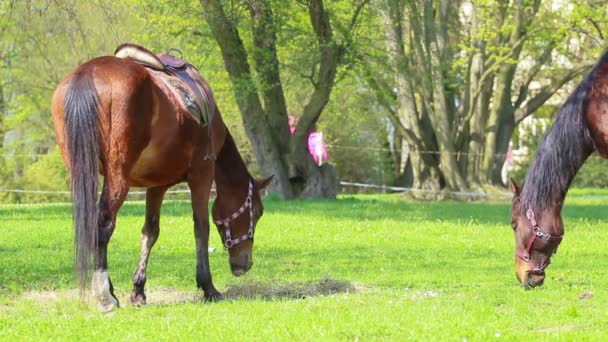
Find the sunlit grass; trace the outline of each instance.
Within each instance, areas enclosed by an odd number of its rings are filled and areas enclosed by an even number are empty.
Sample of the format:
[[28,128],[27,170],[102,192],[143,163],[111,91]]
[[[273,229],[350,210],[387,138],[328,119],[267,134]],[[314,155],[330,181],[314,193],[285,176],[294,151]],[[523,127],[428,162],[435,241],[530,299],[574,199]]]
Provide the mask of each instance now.
[[[121,210],[109,253],[110,273],[123,307],[109,316],[99,314],[89,301],[79,302],[72,267],[71,218],[68,205],[0,206],[0,340],[184,340],[198,339],[225,340],[349,340],[358,339],[423,340],[468,340],[550,338],[569,340],[604,339],[608,336],[607,250],[604,245],[608,235],[608,212],[601,196],[608,192],[577,190],[572,192],[564,209],[566,236],[550,268],[544,288],[526,292],[517,286],[513,269],[513,239],[509,221],[509,203],[459,202],[411,202],[398,195],[343,196],[338,201],[267,201],[265,214],[257,229],[253,268],[245,277],[235,278],[230,274],[226,253],[220,247],[219,235],[213,232],[211,244],[219,248],[210,258],[215,285],[231,299],[213,304],[201,303],[194,281],[195,259],[190,203],[185,201],[166,202],[162,210],[160,239],[152,253],[148,274],[148,306],[139,309],[129,306],[126,299],[131,289],[130,279],[138,258],[139,237],[144,211],[143,203],[128,203]],[[579,295],[590,292],[590,297],[579,300]]]

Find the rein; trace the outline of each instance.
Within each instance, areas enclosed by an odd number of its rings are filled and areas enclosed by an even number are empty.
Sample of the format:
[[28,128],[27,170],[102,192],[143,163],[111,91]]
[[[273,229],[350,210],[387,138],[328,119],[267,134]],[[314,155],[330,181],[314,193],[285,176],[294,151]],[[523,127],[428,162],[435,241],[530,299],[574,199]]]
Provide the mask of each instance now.
[[[229,249],[238,244],[248,239],[253,239],[254,234],[253,209],[252,203],[253,185],[251,181],[249,183],[247,196],[244,202],[239,209],[236,210],[233,214],[226,218],[222,219],[214,220],[214,223],[219,226],[224,226],[225,228],[224,245],[225,249]],[[233,239],[231,235],[231,228],[230,223],[233,221],[246,211],[249,208],[249,213],[250,219],[248,232],[241,236]]]
[[[533,228],[533,233],[531,237],[528,241],[526,247],[524,251],[518,251],[517,256],[524,261],[527,262],[530,260],[530,253],[533,245],[537,238],[538,239],[549,241],[553,240],[555,241],[559,241],[563,238],[563,234],[559,235],[552,235],[543,230],[538,224],[535,218],[534,212],[531,208],[526,211],[526,216],[530,222]],[[539,272],[543,272],[546,267],[549,266],[549,263],[541,266],[540,269],[531,270],[530,273]]]

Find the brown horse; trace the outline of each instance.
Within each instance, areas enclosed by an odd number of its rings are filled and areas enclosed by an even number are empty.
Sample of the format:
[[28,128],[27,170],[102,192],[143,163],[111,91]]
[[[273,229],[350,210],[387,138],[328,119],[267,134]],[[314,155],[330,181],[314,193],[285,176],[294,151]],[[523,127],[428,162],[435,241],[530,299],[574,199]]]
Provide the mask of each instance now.
[[[150,252],[159,235],[159,223],[161,204],[168,187],[186,181],[191,191],[197,259],[196,282],[207,300],[218,300],[222,297],[213,284],[209,266],[208,253],[209,226],[208,204],[212,182],[216,182],[217,196],[212,209],[212,214],[228,252],[232,273],[238,277],[248,271],[252,264],[253,232],[263,210],[259,191],[268,185],[270,178],[257,182],[250,175],[222,119],[206,81],[197,73],[195,80],[205,93],[207,116],[213,119],[203,128],[164,79],[163,72],[147,68],[129,59],[105,56],[88,61],[81,65],[61,82],[55,92],[52,101],[53,120],[57,141],[71,176],[75,238],[76,265],[80,275],[80,288],[84,288],[92,260],[92,290],[102,311],[111,310],[119,305],[108,274],[107,247],[115,226],[117,212],[123,203],[131,186],[146,187],[146,213],[141,239],[141,257],[133,276],[134,287],[130,299],[133,304],[145,304],[146,269]],[[97,185],[99,172],[104,176],[100,199],[97,204]]]
[[524,182],[521,187],[512,181],[513,198],[511,223],[515,236],[515,266],[517,278],[526,289],[541,285],[545,277],[545,269],[549,266],[551,256],[556,252],[565,231],[561,215],[562,205],[571,182],[587,158],[595,151],[604,158],[608,158],[608,50],[561,107],[551,128],[542,139]]

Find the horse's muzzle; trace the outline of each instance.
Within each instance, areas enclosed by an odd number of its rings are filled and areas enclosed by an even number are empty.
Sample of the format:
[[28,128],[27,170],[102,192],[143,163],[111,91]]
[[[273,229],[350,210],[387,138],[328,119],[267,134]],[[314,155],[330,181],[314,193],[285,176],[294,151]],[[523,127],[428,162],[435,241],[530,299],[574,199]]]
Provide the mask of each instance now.
[[524,278],[523,280],[517,272],[516,275],[519,281],[523,287],[527,290],[529,290],[535,287],[542,286],[544,282],[545,276],[545,272],[543,271],[530,271],[525,274]]
[[244,252],[235,257],[230,257],[229,262],[230,262],[231,270],[234,276],[239,276],[243,275],[251,268],[252,264],[252,259],[248,253]]
[[543,267],[535,267],[531,269],[529,264],[517,257],[515,259],[515,264],[516,276],[519,282],[524,288],[528,290],[543,284],[545,278],[545,274],[544,270],[548,265],[548,263],[544,264]]

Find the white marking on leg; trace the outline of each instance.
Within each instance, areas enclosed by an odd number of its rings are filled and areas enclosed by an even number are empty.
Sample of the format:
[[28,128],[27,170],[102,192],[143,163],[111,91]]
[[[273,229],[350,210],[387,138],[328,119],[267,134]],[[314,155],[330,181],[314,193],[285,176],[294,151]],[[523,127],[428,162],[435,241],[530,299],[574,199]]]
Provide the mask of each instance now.
[[92,281],[92,286],[93,296],[97,299],[98,303],[98,307],[101,312],[109,312],[118,306],[118,302],[110,292],[110,281],[108,275],[107,270],[97,270],[93,272]]
[[145,234],[141,234],[141,240],[140,257],[137,268],[135,272],[133,281],[136,282],[136,277],[139,278],[143,276],[145,278],[147,266],[149,259],[150,252],[152,247],[152,240]]
[[143,234],[142,233],[141,240],[141,250],[140,257],[139,268],[145,270],[146,266],[147,266],[149,254],[151,249],[151,245],[150,240],[147,235]]

